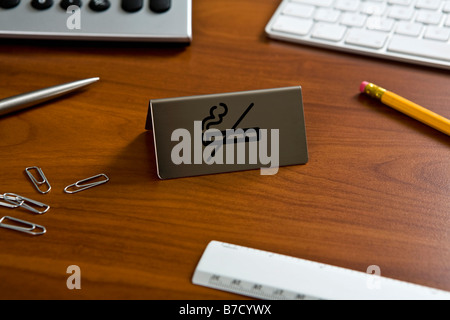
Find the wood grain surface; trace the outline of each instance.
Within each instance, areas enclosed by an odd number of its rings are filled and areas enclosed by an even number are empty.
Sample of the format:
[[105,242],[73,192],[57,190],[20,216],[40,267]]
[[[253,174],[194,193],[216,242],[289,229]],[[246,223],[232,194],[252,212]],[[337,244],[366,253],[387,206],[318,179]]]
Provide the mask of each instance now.
[[[330,264],[365,272],[369,265],[378,265],[384,276],[450,291],[450,138],[359,93],[359,84],[364,80],[379,84],[446,117],[450,117],[450,77],[447,71],[269,40],[264,33],[264,28],[280,2],[273,0],[194,0],[193,5],[193,43],[188,46],[123,43],[0,40],[0,96],[5,97],[70,81],[98,76],[102,80],[85,90],[29,110],[2,117],[0,121],[0,193],[12,192],[49,204],[52,209],[39,217],[20,209],[0,208],[0,216],[11,216],[47,226],[47,234],[34,237],[0,228],[0,299],[246,299],[241,296],[193,285],[190,279],[209,240],[217,240]],[[275,176],[261,176],[259,170],[162,181],[157,178],[152,132],[144,129],[149,99],[283,87],[302,85],[310,162],[306,165],[283,167]],[[70,195],[63,192],[64,187],[76,181],[100,173],[108,174],[110,181],[101,187]],[[40,166],[53,186],[48,195],[39,195],[23,172],[29,166]],[[69,265],[78,265],[81,271],[81,290],[69,290],[66,285]]]

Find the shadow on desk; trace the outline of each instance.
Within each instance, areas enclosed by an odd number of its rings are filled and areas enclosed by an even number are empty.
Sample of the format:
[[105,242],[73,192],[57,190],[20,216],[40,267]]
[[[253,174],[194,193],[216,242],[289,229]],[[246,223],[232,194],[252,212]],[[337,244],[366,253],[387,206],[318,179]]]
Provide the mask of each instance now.
[[145,131],[140,134],[133,140],[118,154],[113,157],[111,162],[105,170],[111,173],[111,176],[114,176],[114,181],[119,184],[123,185],[136,184],[143,181],[143,179],[147,182],[161,181],[160,180],[157,175],[156,162],[154,147],[153,131]]

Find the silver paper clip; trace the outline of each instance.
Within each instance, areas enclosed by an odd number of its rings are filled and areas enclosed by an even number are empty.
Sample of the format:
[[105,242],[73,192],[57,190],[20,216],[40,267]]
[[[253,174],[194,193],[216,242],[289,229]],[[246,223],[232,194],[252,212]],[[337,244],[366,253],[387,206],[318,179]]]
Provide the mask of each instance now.
[[[38,192],[44,194],[48,193],[51,189],[51,186],[49,182],[45,176],[41,168],[37,167],[33,166],[35,167],[29,167],[24,170],[34,185]],[[32,171],[36,171],[38,175],[37,179],[32,173]],[[46,186],[46,190],[41,190],[42,185]]]
[[9,208],[16,208],[20,206],[20,204],[17,204],[15,200],[16,200],[16,197],[8,197],[6,198],[15,202],[14,204],[13,204],[9,202],[8,203],[4,196],[5,195],[0,195],[0,206],[1,206]]
[[[45,233],[46,233],[46,231],[45,227],[29,222],[8,216],[5,216],[0,219],[0,227],[1,227],[33,235],[41,235]],[[2,222],[6,219],[15,222],[19,224],[24,225],[23,226],[6,223]]]
[[[34,213],[38,214],[42,214],[46,212],[50,209],[50,206],[34,200],[15,194],[11,193],[5,193],[3,196],[3,200],[10,204],[15,208],[16,207],[21,207],[26,209]],[[36,209],[36,207],[40,208],[44,208],[45,209],[40,211]]]
[[[105,183],[109,181],[109,179],[107,175],[102,173],[79,181],[64,188],[64,192],[71,194],[75,193],[94,187]],[[94,181],[94,180],[98,179],[103,177],[104,179],[99,181]],[[69,189],[73,189],[74,190],[69,190]],[[89,182],[93,181],[95,182]]]

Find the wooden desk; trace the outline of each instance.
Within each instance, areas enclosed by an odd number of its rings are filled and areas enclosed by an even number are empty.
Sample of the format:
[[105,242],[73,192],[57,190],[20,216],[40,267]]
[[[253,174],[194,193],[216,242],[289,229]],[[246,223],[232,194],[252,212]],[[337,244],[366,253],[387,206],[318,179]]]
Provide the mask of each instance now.
[[[443,116],[450,117],[450,79],[448,71],[386,61],[274,41],[266,38],[263,29],[280,2],[272,0],[194,0],[193,5],[193,43],[186,47],[168,45],[77,43],[2,40],[0,44],[1,96],[5,97],[31,90],[98,75],[102,80],[85,91],[45,105],[2,118],[0,122],[0,191],[17,193],[51,205],[50,211],[41,216],[34,216],[24,210],[0,208],[0,216],[8,215],[47,226],[47,234],[34,237],[0,228],[0,299],[240,299],[244,297],[193,285],[190,280],[208,241],[218,240],[353,269],[365,272],[369,265],[378,265],[385,276],[450,291],[450,138],[358,93],[361,80],[372,81],[429,108]],[[303,86],[306,124],[310,161],[305,165],[281,168],[275,176],[261,176],[259,170],[164,181],[157,179],[152,134],[144,130],[149,99],[293,86]],[[77,180],[105,172],[112,180],[103,186],[73,195],[64,194],[63,188]],[[27,166],[40,166],[53,186],[48,195],[39,195],[23,173]],[[69,290],[66,286],[69,265],[78,265],[81,270],[81,290]]]

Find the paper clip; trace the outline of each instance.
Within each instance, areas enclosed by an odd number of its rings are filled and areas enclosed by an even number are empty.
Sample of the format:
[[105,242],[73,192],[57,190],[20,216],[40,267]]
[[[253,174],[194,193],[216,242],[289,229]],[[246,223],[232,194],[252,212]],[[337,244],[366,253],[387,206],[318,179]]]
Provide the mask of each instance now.
[[[5,193],[3,196],[3,200],[4,200],[15,207],[21,207],[26,209],[34,213],[38,214],[42,214],[46,212],[50,209],[50,206],[34,200],[15,194],[11,193]],[[35,208],[36,207],[40,208],[44,208],[46,209],[40,211]]]
[[[22,220],[8,216],[5,216],[0,219],[0,227],[1,227],[33,235],[41,235],[46,233],[46,229],[43,226],[32,223]],[[10,224],[9,224],[2,222],[6,219],[23,225],[25,226],[21,226]]]
[[16,197],[7,197],[7,199],[11,200],[15,203],[14,204],[9,202],[5,199],[4,195],[0,195],[0,206],[1,206],[9,208],[16,208],[20,206],[20,204],[17,204],[15,200],[16,200]]
[[[64,192],[71,194],[75,193],[94,187],[105,183],[109,181],[109,179],[107,175],[102,173],[79,181],[64,188]],[[88,182],[94,180],[95,180],[102,177],[105,179],[98,181],[92,182]],[[71,188],[75,188],[75,190],[68,190]]]
[[[37,167],[33,166],[35,167],[29,167],[24,170],[34,185],[38,192],[44,194],[48,193],[51,189],[51,187],[41,168]],[[35,177],[32,173],[33,170],[37,170],[38,178]],[[46,191],[42,191],[40,187],[43,185],[47,186],[46,187]]]

